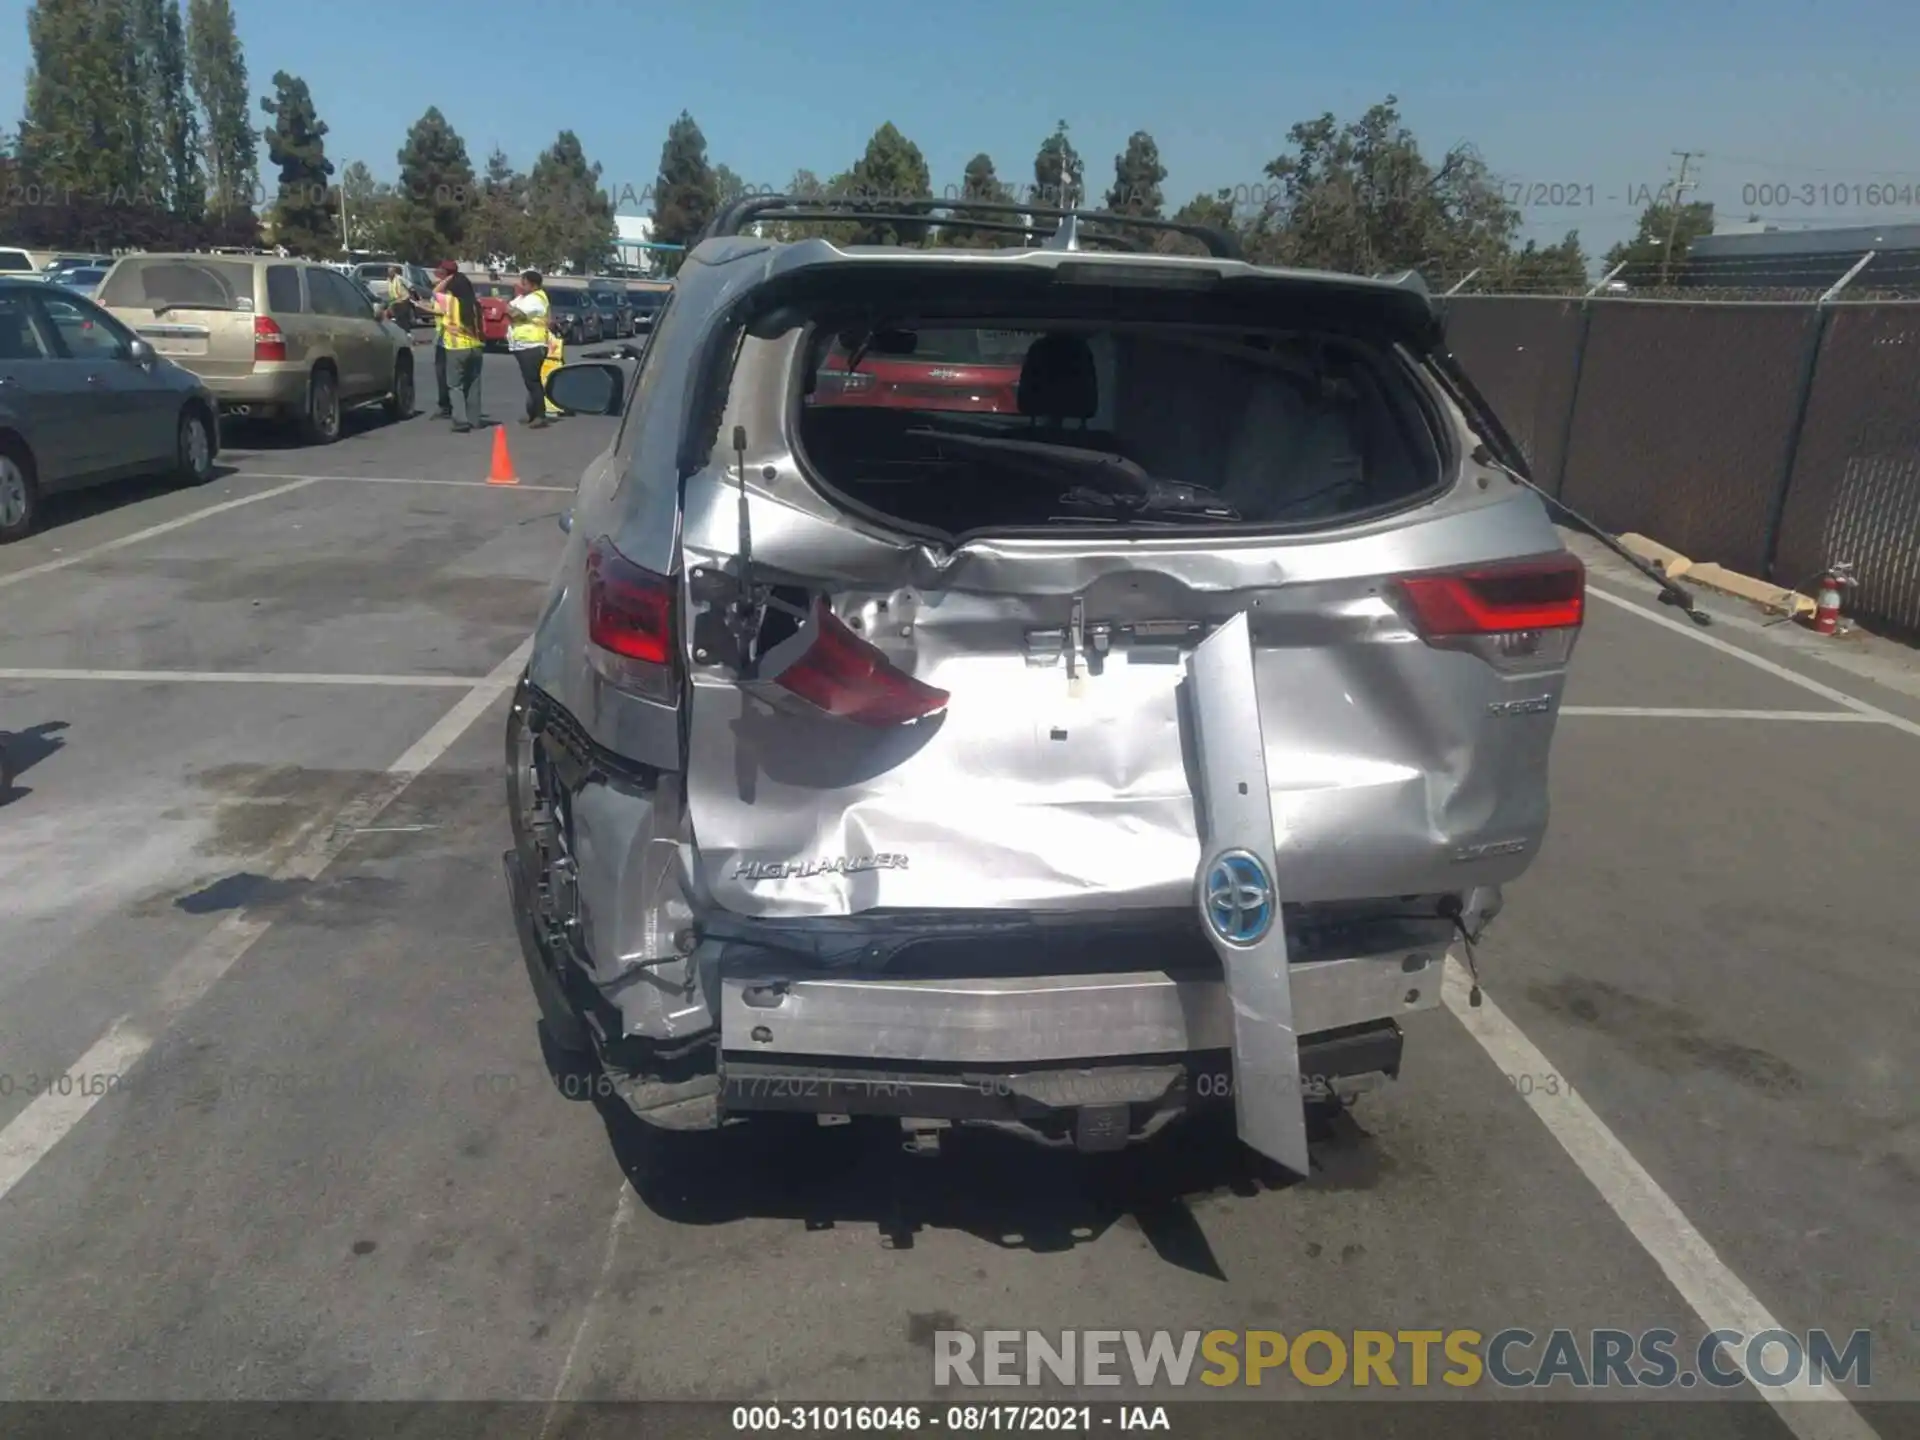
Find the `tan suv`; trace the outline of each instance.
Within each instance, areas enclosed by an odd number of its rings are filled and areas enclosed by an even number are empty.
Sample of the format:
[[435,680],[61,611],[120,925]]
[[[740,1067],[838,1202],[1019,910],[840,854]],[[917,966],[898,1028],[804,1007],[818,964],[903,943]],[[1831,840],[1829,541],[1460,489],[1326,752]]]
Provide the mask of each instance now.
[[184,253],[132,255],[118,261],[102,283],[96,300],[170,360],[200,377],[228,415],[294,423],[311,443],[328,444],[340,438],[343,409],[380,400],[391,418],[401,421],[413,415],[415,390],[411,339],[404,330],[379,318],[364,294],[348,277],[317,263],[265,255],[241,256]]

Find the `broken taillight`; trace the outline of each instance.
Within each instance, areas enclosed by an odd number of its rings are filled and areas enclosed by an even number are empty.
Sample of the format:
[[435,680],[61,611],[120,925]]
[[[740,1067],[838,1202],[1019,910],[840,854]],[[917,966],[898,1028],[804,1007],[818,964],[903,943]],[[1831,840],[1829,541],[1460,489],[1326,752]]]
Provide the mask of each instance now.
[[923,719],[945,710],[951,696],[946,691],[930,686],[899,669],[876,647],[864,640],[833,614],[824,600],[816,600],[800,654],[765,680],[830,716],[873,727],[895,726]]
[[284,332],[274,319],[264,316],[256,316],[253,323],[254,347],[254,358],[255,362],[284,361],[288,358]]
[[1550,555],[1402,577],[1396,583],[1407,604],[1413,626],[1427,643],[1447,648],[1466,649],[1496,663],[1565,663],[1584,618],[1585,566],[1577,556],[1565,551]]
[[586,564],[586,600],[589,636],[596,670],[616,686],[659,700],[673,699],[674,616],[676,589],[672,580],[635,564],[620,553],[605,536],[589,545]]

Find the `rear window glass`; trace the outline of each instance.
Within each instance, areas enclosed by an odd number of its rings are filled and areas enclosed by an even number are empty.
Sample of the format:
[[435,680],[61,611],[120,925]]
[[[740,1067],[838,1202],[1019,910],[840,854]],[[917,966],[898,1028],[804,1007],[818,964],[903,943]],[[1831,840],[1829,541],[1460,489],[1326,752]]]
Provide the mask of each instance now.
[[656,312],[665,301],[665,292],[651,291],[636,291],[629,293],[628,299],[631,308],[637,311]]
[[267,272],[268,302],[269,311],[276,314],[289,314],[300,313],[303,307],[299,277],[295,266],[269,266]]
[[578,292],[568,291],[554,291],[549,294],[550,303],[554,308],[565,309],[581,308],[581,297]]
[[595,295],[596,301],[600,308],[607,310],[613,310],[618,308],[618,298],[612,294],[601,292]]
[[17,251],[0,251],[0,271],[11,272],[31,272],[33,268],[29,258],[25,253]]
[[123,262],[115,270],[98,299],[107,306],[166,306],[179,309],[232,310],[252,307],[254,267],[247,263],[209,259],[205,260],[164,260]]
[[952,326],[921,326],[908,355],[869,353],[851,374],[838,338],[815,332],[799,429],[809,468],[833,491],[870,513],[956,535],[978,529],[1144,520],[1153,524],[1329,525],[1425,494],[1444,481],[1439,453],[1414,381],[1389,358],[1358,338],[1335,335],[1237,335],[1167,326],[1108,328],[1083,323],[1042,335]]

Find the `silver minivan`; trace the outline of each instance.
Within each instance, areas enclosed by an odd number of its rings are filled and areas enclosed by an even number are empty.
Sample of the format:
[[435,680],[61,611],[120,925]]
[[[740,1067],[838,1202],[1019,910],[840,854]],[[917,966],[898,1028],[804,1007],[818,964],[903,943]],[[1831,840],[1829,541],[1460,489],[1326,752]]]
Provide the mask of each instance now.
[[[1231,1114],[1245,1144],[1290,1171],[1306,1171],[1308,1122],[1400,1073],[1403,1017],[1439,1005],[1451,947],[1465,957],[1546,834],[1548,755],[1586,588],[1510,442],[1446,353],[1436,309],[1420,282],[1257,268],[1224,235],[1161,221],[1208,247],[1204,257],[1098,249],[1135,220],[1024,210],[999,226],[1045,242],[996,251],[764,241],[751,227],[813,205],[760,196],[729,208],[688,256],[637,366],[564,366],[549,383],[563,408],[623,416],[615,441],[584,473],[507,738],[511,901],[549,1040],[589,1057],[641,1118],[668,1129],[709,1129],[768,1110],[896,1123],[917,1150],[955,1124],[987,1125],[1083,1151],[1120,1148],[1207,1108]],[[997,381],[948,358],[980,352],[991,335]],[[1017,414],[987,395],[1017,365]]]

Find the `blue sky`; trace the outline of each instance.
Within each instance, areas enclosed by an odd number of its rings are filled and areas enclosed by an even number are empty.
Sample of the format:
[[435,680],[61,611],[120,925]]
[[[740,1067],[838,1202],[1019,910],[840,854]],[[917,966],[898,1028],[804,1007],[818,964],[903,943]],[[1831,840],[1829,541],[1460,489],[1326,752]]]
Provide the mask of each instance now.
[[[1161,146],[1170,205],[1219,186],[1257,184],[1293,122],[1330,110],[1344,121],[1392,91],[1430,155],[1470,140],[1512,184],[1558,186],[1581,203],[1528,205],[1524,235],[1549,241],[1576,227],[1593,252],[1632,230],[1631,195],[1667,180],[1678,148],[1699,151],[1697,197],[1792,225],[1920,219],[1920,9],[1911,0],[1553,3],[1549,0],[1305,5],[1288,0],[966,0],[959,4],[806,4],[742,0],[656,6],[618,0],[550,0],[546,5],[335,0],[317,9],[280,0],[233,0],[256,93],[283,67],[309,80],[336,162],[359,158],[390,179],[407,125],[436,103],[466,140],[477,166],[496,142],[523,167],[563,128],[575,129],[608,184],[640,192],[654,177],[667,124],[685,107],[703,127],[711,156],[754,184],[780,186],[801,166],[825,176],[850,165],[878,124],[891,120],[926,152],[938,189],[984,148],[1005,179],[1030,180],[1033,151],[1064,117],[1097,194],[1132,129],[1149,129]],[[22,109],[26,0],[0,0],[0,31],[13,62],[0,68],[0,123],[11,129]],[[1907,204],[1870,203],[1857,189],[1872,181],[1909,189]],[[404,65],[381,54],[389,42],[412,52]]]

